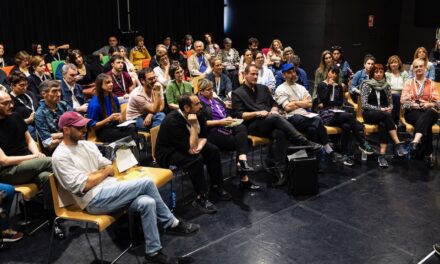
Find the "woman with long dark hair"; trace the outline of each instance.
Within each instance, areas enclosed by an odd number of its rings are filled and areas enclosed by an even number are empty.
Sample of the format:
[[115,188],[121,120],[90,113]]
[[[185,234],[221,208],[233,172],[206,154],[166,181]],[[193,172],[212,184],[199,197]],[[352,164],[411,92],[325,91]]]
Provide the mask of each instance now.
[[95,132],[99,141],[106,142],[112,142],[127,136],[133,136],[134,140],[136,137],[136,131],[134,127],[135,126],[117,127],[123,120],[121,113],[121,108],[117,96],[113,95],[112,91],[113,89],[113,85],[112,78],[106,74],[99,74],[96,79],[96,94],[90,101],[87,111],[87,117],[93,120],[89,124]]

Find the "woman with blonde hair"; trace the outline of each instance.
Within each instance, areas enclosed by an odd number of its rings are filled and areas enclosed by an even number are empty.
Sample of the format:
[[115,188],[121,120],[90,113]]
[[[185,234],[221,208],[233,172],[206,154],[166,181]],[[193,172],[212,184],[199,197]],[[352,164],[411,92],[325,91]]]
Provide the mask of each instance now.
[[[428,53],[425,47],[418,47],[415,52],[414,55],[413,59],[420,59],[424,61],[426,70],[425,76],[429,79],[434,80],[435,76],[435,67],[433,63],[429,61],[428,57]],[[413,66],[411,65],[409,72],[409,77],[412,78],[414,77]]]
[[270,45],[270,49],[266,56],[266,63],[268,68],[272,69],[273,73],[274,72],[280,68],[281,62],[283,59],[283,47],[281,41],[278,39],[274,39]]
[[438,121],[439,115],[437,111],[440,107],[439,95],[431,79],[426,78],[426,62],[422,59],[415,59],[412,64],[415,76],[406,82],[402,90],[401,101],[402,106],[405,111],[404,116],[406,121],[410,124],[414,126],[415,132],[414,138],[410,145],[413,153],[425,157],[426,166],[430,168],[434,167],[432,155],[433,150],[432,143],[432,126]]
[[391,87],[392,96],[393,104],[393,109],[392,114],[395,124],[399,124],[400,114],[400,99],[402,90],[405,83],[409,78],[409,74],[403,69],[403,64],[399,56],[393,55],[388,58],[387,65],[386,64],[387,70],[385,73],[386,81]]

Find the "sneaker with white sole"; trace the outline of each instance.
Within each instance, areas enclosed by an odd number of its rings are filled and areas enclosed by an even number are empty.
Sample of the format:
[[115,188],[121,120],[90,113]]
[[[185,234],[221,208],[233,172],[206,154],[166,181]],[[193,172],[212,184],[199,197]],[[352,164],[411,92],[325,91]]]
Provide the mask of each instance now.
[[385,157],[385,155],[380,155],[378,158],[378,163],[380,167],[386,169],[384,168],[388,168],[388,163]]
[[370,155],[374,154],[374,149],[366,140],[363,145],[359,145],[359,149],[368,155]]
[[22,239],[23,237],[23,233],[11,229],[7,229],[7,230],[2,231],[2,234],[3,242],[8,243],[10,243],[18,241]]

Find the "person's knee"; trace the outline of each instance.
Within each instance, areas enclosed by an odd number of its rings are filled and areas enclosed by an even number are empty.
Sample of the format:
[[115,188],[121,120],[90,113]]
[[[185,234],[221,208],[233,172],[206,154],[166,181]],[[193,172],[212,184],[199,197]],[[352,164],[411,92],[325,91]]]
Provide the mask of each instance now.
[[137,201],[137,207],[140,212],[155,211],[156,211],[156,203],[154,199],[148,196],[144,195],[138,197],[136,203]]
[[351,128],[350,124],[346,123],[344,123],[341,125],[341,129],[344,131],[350,131],[351,129]]

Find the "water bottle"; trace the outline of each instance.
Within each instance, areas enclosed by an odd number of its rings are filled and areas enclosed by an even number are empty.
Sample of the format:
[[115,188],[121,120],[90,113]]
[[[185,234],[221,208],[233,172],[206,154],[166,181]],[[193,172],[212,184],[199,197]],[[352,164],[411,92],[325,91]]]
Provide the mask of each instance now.
[[172,190],[170,195],[171,201],[171,209],[174,210],[172,209],[176,208],[176,192],[173,190]]
[[367,161],[367,153],[365,151],[361,151],[361,160],[363,161]]

